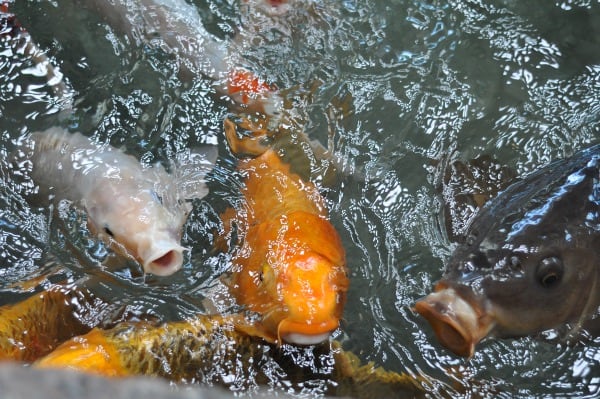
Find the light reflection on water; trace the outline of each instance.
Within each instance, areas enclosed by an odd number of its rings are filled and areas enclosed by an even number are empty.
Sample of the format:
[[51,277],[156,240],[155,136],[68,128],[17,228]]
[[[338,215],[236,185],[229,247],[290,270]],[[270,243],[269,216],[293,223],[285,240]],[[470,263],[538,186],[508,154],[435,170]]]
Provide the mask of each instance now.
[[[596,339],[575,346],[531,339],[486,341],[470,361],[455,358],[440,347],[426,323],[409,309],[416,299],[428,293],[452,247],[439,222],[440,202],[437,161],[448,157],[466,160],[487,153],[522,174],[597,141],[600,85],[598,29],[600,8],[593,2],[419,1],[346,1],[302,2],[279,21],[262,15],[241,15],[239,5],[217,0],[194,1],[210,32],[223,38],[232,34],[240,20],[255,27],[241,33],[253,46],[239,46],[248,67],[288,91],[309,136],[329,144],[351,173],[326,191],[333,223],[340,231],[348,256],[351,284],[343,328],[338,338],[364,361],[372,361],[390,370],[422,372],[472,395],[547,396],[593,397],[600,391],[600,342]],[[10,8],[61,69],[76,91],[77,111],[69,120],[72,126],[138,156],[145,163],[169,160],[179,150],[200,144],[219,142],[221,157],[211,179],[209,196],[195,205],[184,233],[184,245],[192,247],[181,272],[171,278],[143,278],[138,266],[111,253],[89,235],[83,214],[71,203],[53,211],[33,206],[24,199],[31,186],[4,161],[18,139],[27,133],[57,123],[55,100],[26,57],[0,50],[0,122],[3,187],[0,191],[0,247],[2,300],[6,302],[26,290],[17,283],[45,275],[51,282],[88,276],[86,284],[115,300],[105,319],[172,319],[203,311],[203,302],[227,267],[227,257],[213,253],[212,246],[220,212],[236,198],[238,184],[234,160],[222,144],[221,124],[227,110],[208,81],[200,76],[186,83],[177,75],[177,60],[150,46],[138,46],[84,8],[62,4],[17,2]],[[323,387],[309,381],[299,391],[318,393]],[[273,381],[277,381],[278,369],[273,366]]]

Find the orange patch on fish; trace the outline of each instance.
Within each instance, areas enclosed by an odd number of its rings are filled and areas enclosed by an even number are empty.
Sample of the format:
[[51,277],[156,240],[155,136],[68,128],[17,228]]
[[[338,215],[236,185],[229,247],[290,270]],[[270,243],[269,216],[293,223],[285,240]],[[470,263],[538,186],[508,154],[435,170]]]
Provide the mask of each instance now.
[[120,362],[120,356],[117,349],[105,336],[103,330],[99,329],[93,329],[92,331],[82,336],[74,338],[66,342],[57,348],[52,352],[35,363],[35,367],[40,368],[68,368],[84,372],[96,374],[109,377],[122,377],[130,374]]
[[[342,316],[346,293],[349,284],[346,272],[345,254],[339,235],[328,219],[324,200],[314,184],[304,181],[284,164],[272,149],[268,149],[256,158],[239,161],[238,169],[245,175],[243,191],[243,205],[237,209],[229,208],[222,216],[225,228],[225,236],[230,236],[235,228],[242,245],[233,251],[233,265],[230,290],[240,304],[259,315],[259,321],[248,326],[248,332],[262,337],[271,342],[288,342],[302,344],[313,344],[325,341],[337,327]],[[233,149],[243,147],[242,139],[238,139],[233,122],[226,120],[225,127],[227,137]]]
[[244,104],[248,104],[253,97],[271,92],[271,91],[275,90],[263,80],[247,70],[241,69],[234,69],[229,74],[227,89],[229,95],[239,94],[241,102]]

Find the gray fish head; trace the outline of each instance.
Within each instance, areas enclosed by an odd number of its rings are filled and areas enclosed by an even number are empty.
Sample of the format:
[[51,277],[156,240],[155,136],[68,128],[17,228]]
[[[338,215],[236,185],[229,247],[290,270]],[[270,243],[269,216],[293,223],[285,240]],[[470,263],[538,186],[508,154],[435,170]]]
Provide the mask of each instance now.
[[464,241],[457,246],[447,264],[444,275],[434,288],[434,292],[416,303],[415,310],[428,320],[441,343],[456,354],[471,357],[477,344],[486,336],[511,337],[530,335],[568,323],[579,324],[596,313],[600,302],[599,286],[600,236],[600,185],[597,165],[585,162],[577,168],[577,163],[564,162],[552,165],[552,171],[543,170],[511,186],[483,209],[473,222]]
[[596,249],[552,246],[528,252],[506,251],[504,255],[482,264],[476,263],[484,257],[476,253],[468,260],[455,259],[457,268],[447,272],[435,286],[434,292],[416,303],[416,310],[428,320],[440,342],[456,354],[468,357],[472,356],[478,343],[487,336],[506,337],[525,336],[556,327],[564,323],[582,321],[596,311],[599,303],[597,261],[599,255]]

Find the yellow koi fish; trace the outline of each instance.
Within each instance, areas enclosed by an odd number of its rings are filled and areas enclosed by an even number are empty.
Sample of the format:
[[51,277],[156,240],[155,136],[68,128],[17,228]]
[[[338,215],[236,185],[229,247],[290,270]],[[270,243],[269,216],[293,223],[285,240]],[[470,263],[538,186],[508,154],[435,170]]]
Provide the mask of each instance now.
[[200,316],[190,321],[166,323],[156,327],[146,323],[122,323],[109,330],[95,328],[85,335],[76,337],[66,342],[48,355],[33,364],[33,368],[65,368],[108,377],[154,376],[178,383],[191,381],[203,384],[232,386],[231,376],[236,376],[236,387],[238,391],[242,380],[251,388],[262,381],[272,381],[273,376],[266,376],[265,369],[259,366],[271,355],[276,361],[286,365],[285,374],[286,383],[301,384],[308,379],[329,379],[335,383],[329,384],[328,395],[359,398],[412,398],[425,397],[424,385],[431,384],[426,378],[385,370],[370,363],[364,364],[353,354],[342,350],[337,342],[333,341],[331,347],[323,347],[322,356],[327,356],[331,361],[330,375],[314,374],[301,365],[291,364],[277,352],[270,352],[264,341],[250,337],[234,327],[235,322],[231,318],[223,317]]

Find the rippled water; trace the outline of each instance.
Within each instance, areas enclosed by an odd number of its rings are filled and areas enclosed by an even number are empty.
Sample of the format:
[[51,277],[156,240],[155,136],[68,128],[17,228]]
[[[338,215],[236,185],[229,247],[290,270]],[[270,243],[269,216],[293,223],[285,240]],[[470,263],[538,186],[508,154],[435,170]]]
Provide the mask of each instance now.
[[[427,324],[410,310],[413,303],[432,288],[452,247],[441,221],[440,160],[464,159],[488,153],[520,175],[598,141],[600,99],[600,6],[594,1],[406,1],[301,1],[280,19],[242,17],[238,2],[211,0],[193,1],[209,31],[220,38],[231,36],[240,22],[249,24],[241,36],[252,44],[242,50],[246,66],[281,88],[288,88],[308,136],[329,145],[345,166],[348,174],[326,191],[333,223],[339,229],[347,252],[351,283],[343,328],[337,336],[346,349],[389,370],[423,373],[440,380],[439,392],[465,389],[469,397],[478,395],[592,397],[600,395],[600,340],[571,345],[533,339],[487,340],[471,360],[458,359],[440,347]],[[203,143],[219,143],[221,158],[210,179],[211,195],[196,203],[185,229],[184,244],[193,248],[181,272],[170,278],[142,277],[138,266],[111,253],[89,234],[79,208],[65,203],[52,209],[24,201],[30,186],[26,177],[3,161],[0,166],[4,183],[0,191],[0,286],[3,303],[26,296],[32,286],[21,283],[36,278],[37,290],[64,279],[78,280],[112,297],[116,317],[172,319],[203,311],[202,301],[228,266],[226,258],[212,251],[213,232],[218,225],[218,214],[235,195],[235,160],[223,146],[222,123],[228,104],[218,99],[209,80],[199,75],[187,82],[177,76],[178,59],[162,51],[124,36],[80,2],[18,1],[10,8],[73,86],[77,112],[68,119],[71,127],[122,148],[147,163],[169,160],[177,150]],[[0,42],[0,147],[4,159],[25,134],[60,122],[59,103],[28,57],[10,51],[6,41]]]

